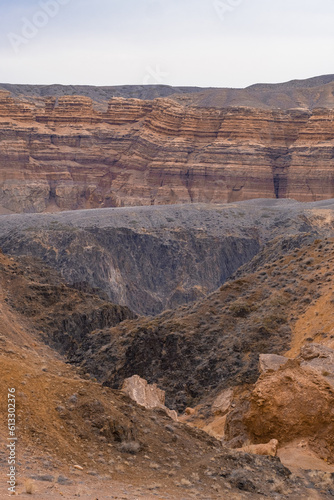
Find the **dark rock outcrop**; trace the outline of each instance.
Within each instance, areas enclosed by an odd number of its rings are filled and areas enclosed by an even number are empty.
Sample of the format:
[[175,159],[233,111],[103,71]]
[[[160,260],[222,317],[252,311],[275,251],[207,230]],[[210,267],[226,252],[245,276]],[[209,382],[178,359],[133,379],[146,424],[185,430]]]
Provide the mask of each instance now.
[[137,318],[135,314],[126,307],[116,305],[96,295],[95,291],[86,285],[86,292],[76,290],[66,285],[57,272],[45,266],[39,260],[25,257],[14,260],[8,266],[8,260],[0,253],[0,276],[6,283],[6,297],[5,302],[17,313],[22,316],[31,327],[36,329],[46,343],[56,347],[58,351],[71,357],[81,344],[83,338],[93,331],[114,326],[125,320]]
[[156,314],[166,309],[201,299],[221,285],[243,265],[249,263],[247,269],[252,272],[279,253],[288,251],[312,241],[323,234],[331,234],[334,216],[331,202],[320,202],[316,204],[301,204],[287,200],[254,200],[239,204],[217,205],[192,205],[128,208],[69,212],[59,214],[27,215],[12,215],[0,217],[0,247],[7,253],[36,256],[53,268],[58,270],[69,284],[83,290],[86,283],[105,292],[114,303],[124,305],[139,314]]
[[167,308],[173,308],[183,303],[193,302],[204,297],[223,283],[242,265],[250,260],[260,249],[260,239],[257,231],[234,227],[234,216],[227,225],[215,228],[215,219],[220,218],[220,212],[190,207],[183,209],[174,207],[161,209],[109,210],[70,213],[54,216],[5,216],[0,219],[0,247],[7,253],[18,255],[32,255],[41,259],[50,266],[60,271],[68,283],[79,288],[85,283],[104,291],[114,303],[125,305],[139,314],[156,314]]

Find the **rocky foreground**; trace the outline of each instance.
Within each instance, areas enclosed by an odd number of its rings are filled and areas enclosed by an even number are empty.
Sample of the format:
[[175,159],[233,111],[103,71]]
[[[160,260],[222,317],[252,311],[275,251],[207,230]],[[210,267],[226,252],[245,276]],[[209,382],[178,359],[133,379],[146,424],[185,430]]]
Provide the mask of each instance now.
[[[55,350],[45,345],[45,341],[61,343],[70,355],[69,343],[61,340],[63,321],[59,315],[68,316],[81,332],[83,314],[94,317],[98,308],[108,309],[110,326],[122,320],[122,314],[130,314],[110,304],[102,305],[100,297],[70,289],[53,272],[27,258],[15,260],[0,254],[1,378],[5,386],[16,388],[18,449],[19,458],[16,491],[22,498],[31,493],[36,498],[60,498],[147,499],[159,498],[165,500],[178,498],[189,499],[244,499],[249,498],[324,499],[333,497],[333,482],[330,471],[297,471],[293,473],[276,457],[254,455],[244,451],[231,450],[202,430],[168,417],[163,409],[149,410],[136,404],[125,394],[103,386],[92,376],[68,365]],[[0,427],[0,440],[4,451],[8,432],[4,422]],[[83,339],[70,337],[74,349],[78,349]],[[6,452],[2,451],[1,470],[6,473]],[[1,397],[1,413],[6,414],[6,401]],[[6,488],[3,482],[0,487],[1,495],[6,496]],[[57,335],[48,338],[51,326]],[[69,338],[64,331],[63,339]]]
[[7,213],[62,211],[90,208],[203,202],[210,203],[233,202],[256,198],[292,198],[302,201],[315,201],[333,197],[333,74],[324,77],[278,85],[259,85],[244,89],[202,89],[159,87],[128,87],[114,88],[17,86],[3,85],[0,91],[0,212]]
[[[94,499],[97,479],[102,489],[102,498],[189,499],[242,498],[309,499],[332,498],[334,494],[334,427],[334,350],[332,277],[334,268],[333,200],[306,204],[288,200],[256,200],[226,205],[189,205],[111,209],[42,214],[0,216],[0,245],[5,253],[0,254],[1,376],[6,386],[16,386],[18,397],[18,427],[21,439],[19,493],[35,487],[37,495],[80,496]],[[158,399],[158,405],[150,404],[149,383]],[[0,438],[5,443],[7,428],[0,427]],[[151,311],[155,307],[155,316],[137,316]]]

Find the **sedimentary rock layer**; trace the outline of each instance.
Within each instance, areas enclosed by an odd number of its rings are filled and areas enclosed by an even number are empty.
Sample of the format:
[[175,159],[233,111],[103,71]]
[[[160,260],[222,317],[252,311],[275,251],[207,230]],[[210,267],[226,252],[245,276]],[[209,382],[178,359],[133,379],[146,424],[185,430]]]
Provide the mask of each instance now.
[[243,107],[208,108],[188,106],[169,98],[160,98],[149,101],[137,99],[113,98],[102,112],[89,97],[81,96],[48,97],[35,103],[14,99],[9,92],[0,91],[0,204],[2,212],[38,212],[103,207],[184,203],[191,202],[231,202],[255,198],[293,198],[303,201],[312,201],[334,197],[334,174],[333,169],[334,147],[334,110],[326,108],[281,110]]

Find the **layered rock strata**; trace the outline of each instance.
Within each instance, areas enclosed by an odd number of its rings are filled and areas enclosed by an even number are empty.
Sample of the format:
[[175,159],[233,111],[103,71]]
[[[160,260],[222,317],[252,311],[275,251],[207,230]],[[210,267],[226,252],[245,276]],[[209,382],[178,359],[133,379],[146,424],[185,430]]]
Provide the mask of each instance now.
[[255,198],[293,198],[304,201],[313,201],[334,197],[333,157],[334,145],[334,110],[326,108],[278,110],[243,107],[208,108],[187,106],[171,98],[159,98],[149,101],[134,99],[112,98],[104,111],[98,110],[91,98],[83,96],[48,97],[35,104],[12,98],[9,92],[0,91],[0,208],[2,212],[39,212],[104,207],[184,203],[189,202],[231,202]]

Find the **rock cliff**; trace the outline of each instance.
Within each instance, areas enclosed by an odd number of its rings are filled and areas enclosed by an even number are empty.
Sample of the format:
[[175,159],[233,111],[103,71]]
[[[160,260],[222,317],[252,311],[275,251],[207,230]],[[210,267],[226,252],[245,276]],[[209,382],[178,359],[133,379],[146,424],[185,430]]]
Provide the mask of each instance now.
[[272,90],[249,89],[246,94],[238,94],[231,100],[226,97],[226,91],[220,90],[177,94],[151,99],[113,97],[100,103],[85,95],[58,95],[32,98],[5,90],[0,90],[0,213],[17,212],[40,212],[105,207],[184,203],[189,202],[231,202],[256,198],[293,198],[303,201],[313,201],[334,197],[333,163],[334,119],[333,104],[330,99],[316,99],[316,93],[329,96],[334,84],[330,82],[320,87],[305,89],[313,98],[295,100],[293,108],[285,109],[251,100],[247,102],[243,96]]
[[0,217],[0,247],[6,252],[18,255],[30,255],[39,258],[60,272],[67,282],[81,289],[87,283],[106,292],[111,300],[115,303],[129,306],[134,312],[142,314],[156,314],[167,308],[172,308],[182,303],[195,301],[215,289],[243,264],[250,260],[260,249],[260,238],[256,229],[243,226],[242,212],[235,212],[232,204],[227,206],[232,209],[226,211],[214,206],[182,205],[184,206],[124,208],[43,214],[8,215]]
[[[168,206],[132,207],[66,212],[55,214],[32,214],[0,216],[0,247],[7,253],[37,257],[60,272],[68,283],[82,289],[86,283],[105,292],[114,303],[125,305],[138,314],[156,314],[166,309],[201,299],[224,283],[239,267],[254,259],[249,265],[252,272],[262,263],[276,258],[277,254],[294,248],[308,238],[313,239],[333,234],[333,201],[320,202],[309,204],[298,203],[291,200],[252,200],[233,204],[189,204]],[[265,247],[265,252],[259,251]]]

